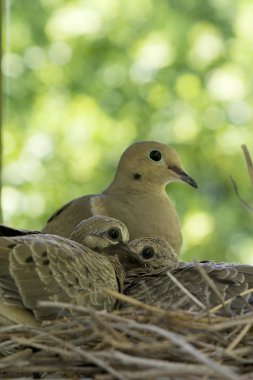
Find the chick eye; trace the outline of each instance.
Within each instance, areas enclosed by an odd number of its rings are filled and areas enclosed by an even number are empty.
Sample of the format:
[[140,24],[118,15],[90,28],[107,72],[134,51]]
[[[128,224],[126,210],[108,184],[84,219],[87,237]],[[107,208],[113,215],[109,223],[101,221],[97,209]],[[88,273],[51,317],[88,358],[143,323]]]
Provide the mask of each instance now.
[[150,151],[149,157],[154,161],[158,161],[157,162],[161,160],[162,156],[162,153],[158,150],[154,150]]
[[141,256],[145,259],[152,259],[150,258],[154,257],[155,253],[154,249],[151,247],[147,247],[143,248],[143,249],[141,253]]
[[113,240],[115,240],[119,238],[120,236],[120,232],[119,230],[115,228],[112,228],[108,230],[108,236]]

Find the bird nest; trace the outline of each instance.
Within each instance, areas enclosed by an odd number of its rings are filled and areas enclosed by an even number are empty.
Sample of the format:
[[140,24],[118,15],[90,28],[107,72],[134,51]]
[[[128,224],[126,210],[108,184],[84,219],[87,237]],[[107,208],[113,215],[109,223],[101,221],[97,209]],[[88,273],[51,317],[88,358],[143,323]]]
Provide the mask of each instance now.
[[[166,310],[145,304],[126,296],[109,292],[117,297],[129,302],[129,308],[112,312],[96,311],[68,304],[54,303],[58,308],[75,311],[75,316],[69,315],[54,321],[43,322],[41,326],[36,327],[17,325],[0,328],[1,337],[0,350],[5,353],[0,362],[0,377],[5,379],[14,378],[30,379],[37,378],[64,379],[94,379],[99,380],[122,379],[171,379],[239,379],[244,380],[253,379],[253,311],[242,316],[232,317],[222,317],[206,312],[194,312],[179,310]],[[48,306],[48,302],[43,305]]]

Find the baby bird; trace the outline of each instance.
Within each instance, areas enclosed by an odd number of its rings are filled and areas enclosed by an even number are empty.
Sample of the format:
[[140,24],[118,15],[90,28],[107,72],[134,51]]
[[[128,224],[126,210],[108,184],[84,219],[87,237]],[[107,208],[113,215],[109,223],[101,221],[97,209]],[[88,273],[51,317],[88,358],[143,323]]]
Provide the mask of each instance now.
[[228,306],[220,309],[219,314],[227,314],[229,310],[233,314],[243,314],[252,309],[253,303],[253,292],[243,296],[239,296],[241,292],[253,288],[253,266],[247,265],[240,265],[225,263],[216,263],[209,261],[195,262],[185,263],[180,261],[171,247],[167,242],[162,239],[145,238],[132,241],[129,245],[132,251],[137,253],[146,263],[146,268],[137,269],[129,272],[125,281],[124,293],[133,297],[145,303],[160,306],[166,309],[173,308],[192,309],[196,308],[209,309],[233,297],[235,297]]
[[65,205],[51,216],[43,230],[43,232],[55,234],[62,236],[68,237],[71,232],[80,221],[96,214],[107,215],[120,220],[127,226],[131,240],[145,236],[149,236],[153,237],[158,236],[163,238],[169,242],[177,254],[179,255],[182,243],[181,228],[179,219],[175,208],[168,196],[165,190],[165,186],[171,182],[176,181],[184,182],[196,188],[197,184],[182,168],[181,162],[177,153],[172,147],[158,142],[150,141],[142,141],[133,144],[127,148],[120,159],[115,177],[109,187],[100,194],[87,195],[74,199]]
[[116,300],[104,294],[102,288],[110,288],[122,293],[125,275],[125,271],[141,264],[142,260],[136,254],[132,254],[125,243],[129,237],[127,229],[122,222],[105,216],[95,216],[79,223],[68,239],[59,236],[46,234],[29,234],[24,236],[10,237],[0,237],[0,320],[2,324],[9,322],[19,323],[30,322],[35,319],[40,320],[54,318],[58,315],[59,309],[39,307],[37,301],[60,301],[100,309],[112,310]]
[[135,270],[145,271],[144,272],[162,268],[167,268],[173,269],[177,267],[180,261],[178,256],[175,252],[171,245],[165,240],[161,238],[155,237],[142,237],[134,240],[128,243],[129,248],[131,252],[136,254],[142,259],[145,264],[140,268],[136,267]]

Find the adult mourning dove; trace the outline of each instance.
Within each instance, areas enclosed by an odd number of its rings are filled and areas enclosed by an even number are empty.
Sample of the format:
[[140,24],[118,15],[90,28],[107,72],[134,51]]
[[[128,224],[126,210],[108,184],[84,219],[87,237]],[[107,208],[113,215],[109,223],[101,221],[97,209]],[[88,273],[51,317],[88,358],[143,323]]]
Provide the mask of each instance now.
[[109,187],[100,194],[82,196],[73,200],[54,213],[49,219],[43,231],[47,233],[51,233],[67,237],[76,225],[82,220],[97,214],[107,215],[119,219],[127,226],[131,240],[139,237],[148,236],[158,236],[167,240],[179,255],[182,243],[181,229],[179,219],[175,208],[168,196],[165,190],[165,186],[169,183],[175,181],[182,181],[187,183],[194,187],[198,187],[196,183],[182,168],[179,156],[173,148],[161,143],[149,141],[135,143],[128,147],[121,157],[115,177]]
[[[185,263],[180,261],[173,251],[168,243],[162,239],[157,239],[148,238],[144,239],[137,239],[129,244],[131,250],[139,255],[142,259],[146,261],[146,269],[137,269],[129,272],[125,281],[125,286],[124,293],[146,303],[160,306],[166,309],[176,307],[184,309],[205,308],[211,308],[233,297],[235,298],[230,304],[226,311],[230,310],[234,314],[242,314],[252,309],[253,303],[253,293],[249,293],[243,296],[239,296],[240,293],[253,288],[253,266],[247,265],[238,265],[226,263],[216,263],[209,261],[195,262]],[[225,310],[222,307],[218,313],[224,314]],[[207,281],[211,279],[211,284]],[[183,289],[179,286],[183,285]],[[207,280],[205,275],[208,275]]]
[[127,229],[122,222],[105,216],[95,216],[80,223],[74,230],[68,239],[59,236],[46,234],[29,234],[25,236],[5,237],[0,237],[0,321],[3,325],[9,322],[21,323],[26,322],[30,323],[34,315],[37,320],[52,318],[57,316],[59,309],[53,308],[42,308],[38,306],[38,301],[48,300],[53,301],[71,302],[77,305],[83,305],[97,309],[104,309],[111,310],[116,300],[102,293],[102,288],[106,287],[122,292],[125,275],[125,271],[143,261],[135,254],[131,254],[125,243],[129,237]]

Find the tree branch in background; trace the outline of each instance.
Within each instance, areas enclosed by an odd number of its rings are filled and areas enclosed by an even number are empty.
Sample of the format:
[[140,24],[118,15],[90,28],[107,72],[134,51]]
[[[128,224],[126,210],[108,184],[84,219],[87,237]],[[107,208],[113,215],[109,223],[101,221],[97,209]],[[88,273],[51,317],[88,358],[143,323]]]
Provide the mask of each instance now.
[[[253,163],[250,154],[246,145],[244,144],[241,146],[244,154],[247,166],[248,171],[252,186],[253,188]],[[230,176],[230,179],[232,183],[234,190],[241,204],[247,209],[251,212],[253,212],[253,207],[240,196],[237,185],[234,179]]]
[[246,145],[244,144],[241,146],[244,154],[247,165],[249,175],[252,185],[253,188],[253,165],[252,160]]

